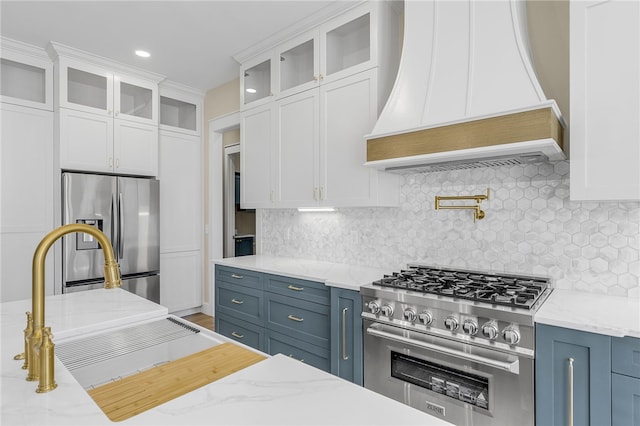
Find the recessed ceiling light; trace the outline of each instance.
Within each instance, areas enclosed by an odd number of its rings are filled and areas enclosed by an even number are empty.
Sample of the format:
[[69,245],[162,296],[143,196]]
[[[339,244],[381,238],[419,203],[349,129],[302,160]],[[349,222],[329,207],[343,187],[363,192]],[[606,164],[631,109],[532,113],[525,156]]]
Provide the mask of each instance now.
[[150,53],[146,51],[142,50],[137,50],[136,49],[135,54],[140,57],[146,58],[150,57]]
[[247,88],[246,91],[248,93],[256,93],[257,91],[256,89],[252,88]]

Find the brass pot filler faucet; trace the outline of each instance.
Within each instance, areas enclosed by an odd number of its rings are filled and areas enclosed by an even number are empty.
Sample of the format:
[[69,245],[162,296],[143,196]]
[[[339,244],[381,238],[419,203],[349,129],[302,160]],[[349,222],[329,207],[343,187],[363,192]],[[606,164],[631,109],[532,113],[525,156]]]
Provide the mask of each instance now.
[[52,339],[51,327],[44,327],[45,310],[44,281],[45,259],[48,251],[55,241],[67,234],[76,232],[89,234],[97,239],[103,251],[105,260],[104,273],[106,289],[117,288],[122,284],[118,265],[114,257],[113,247],[105,234],[95,227],[84,224],[68,224],[60,227],[52,231],[41,240],[34,253],[32,268],[32,312],[27,312],[27,325],[24,331],[24,338],[25,352],[14,357],[15,360],[24,359],[23,369],[28,369],[27,381],[39,380],[39,384],[36,392],[41,393],[51,391],[57,387],[54,377],[54,346]]

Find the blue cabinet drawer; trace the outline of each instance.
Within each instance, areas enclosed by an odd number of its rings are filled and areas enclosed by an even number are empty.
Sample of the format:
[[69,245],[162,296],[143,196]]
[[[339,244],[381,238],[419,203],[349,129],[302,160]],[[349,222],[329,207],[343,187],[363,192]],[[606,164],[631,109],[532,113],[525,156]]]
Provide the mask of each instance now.
[[244,269],[228,267],[226,266],[216,265],[215,272],[216,283],[219,282],[225,282],[234,285],[240,285],[262,290],[263,288],[262,277],[262,273],[252,271]]
[[612,426],[623,426],[640,425],[640,379],[620,374],[612,373],[612,415],[611,422]]
[[318,346],[329,348],[330,309],[329,306],[316,303],[299,300],[270,293],[265,293],[266,303],[266,318],[267,328],[296,338]]
[[228,318],[222,319],[216,316],[215,323],[216,321],[216,332],[224,336],[259,350],[263,350],[264,332],[262,328],[249,323],[236,322],[236,320]]
[[289,297],[293,297],[317,303],[329,305],[329,288],[320,282],[299,279],[277,275],[265,274],[265,290],[274,293]]
[[627,337],[623,338],[612,338],[612,370],[613,372],[637,378],[640,378],[640,339],[631,337]]
[[281,353],[328,372],[330,371],[330,365],[329,350],[325,348],[320,347],[304,342],[297,340],[276,332],[268,331],[266,338],[266,351],[271,355]]
[[263,291],[240,286],[236,286],[223,282],[218,282],[216,288],[215,296],[216,302],[216,313],[235,317],[239,319],[245,320],[261,326],[264,324],[264,310]]

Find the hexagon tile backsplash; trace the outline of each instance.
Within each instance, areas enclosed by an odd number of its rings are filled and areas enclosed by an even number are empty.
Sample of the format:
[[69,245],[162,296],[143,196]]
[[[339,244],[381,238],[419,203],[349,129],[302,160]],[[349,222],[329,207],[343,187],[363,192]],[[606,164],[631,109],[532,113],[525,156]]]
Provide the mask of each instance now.
[[[384,268],[392,272],[413,262],[436,266],[448,266],[551,277],[554,287],[620,296],[640,298],[639,264],[640,226],[640,202],[579,202],[569,200],[569,162],[550,163],[428,173],[404,174],[401,186],[400,206],[395,208],[344,208],[331,213],[299,212],[293,209],[263,209],[257,219],[262,221],[262,253]],[[470,195],[486,193],[487,187],[491,190],[490,199],[481,203],[487,217],[474,223],[472,210],[434,210],[435,195]]]

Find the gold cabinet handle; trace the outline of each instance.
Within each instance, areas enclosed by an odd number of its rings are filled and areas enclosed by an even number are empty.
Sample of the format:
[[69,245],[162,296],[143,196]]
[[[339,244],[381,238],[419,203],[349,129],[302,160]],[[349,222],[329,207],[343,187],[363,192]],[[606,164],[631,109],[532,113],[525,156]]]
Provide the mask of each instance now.
[[241,339],[245,336],[241,334],[239,334],[234,331],[234,332],[231,333],[232,336],[237,338],[240,339]]
[[293,321],[299,322],[303,322],[304,320],[303,318],[299,318],[293,315],[288,315],[288,317],[287,318]]
[[[291,354],[287,355],[291,358],[296,359],[298,358],[293,357],[293,355]],[[298,361],[302,362],[303,363],[304,363],[304,359],[299,359]]]
[[108,161],[108,165],[111,169],[113,166],[113,157],[109,157]]
[[244,303],[244,301],[240,300],[236,300],[235,298],[231,300],[232,303],[240,305]]
[[243,276],[241,275],[232,274],[231,277],[235,279],[243,279]]
[[568,426],[573,426],[573,405],[574,407],[573,400],[573,384],[574,366],[573,368],[574,358],[568,358],[568,406],[569,404],[568,411]]
[[319,199],[320,201],[324,200],[325,196],[324,198],[324,188],[322,185],[319,189]]
[[288,289],[296,291],[303,291],[304,289],[305,288],[297,287],[292,285],[288,285]]
[[346,352],[346,314],[348,310],[348,308],[344,308],[342,311],[342,359],[348,361],[349,357]]

